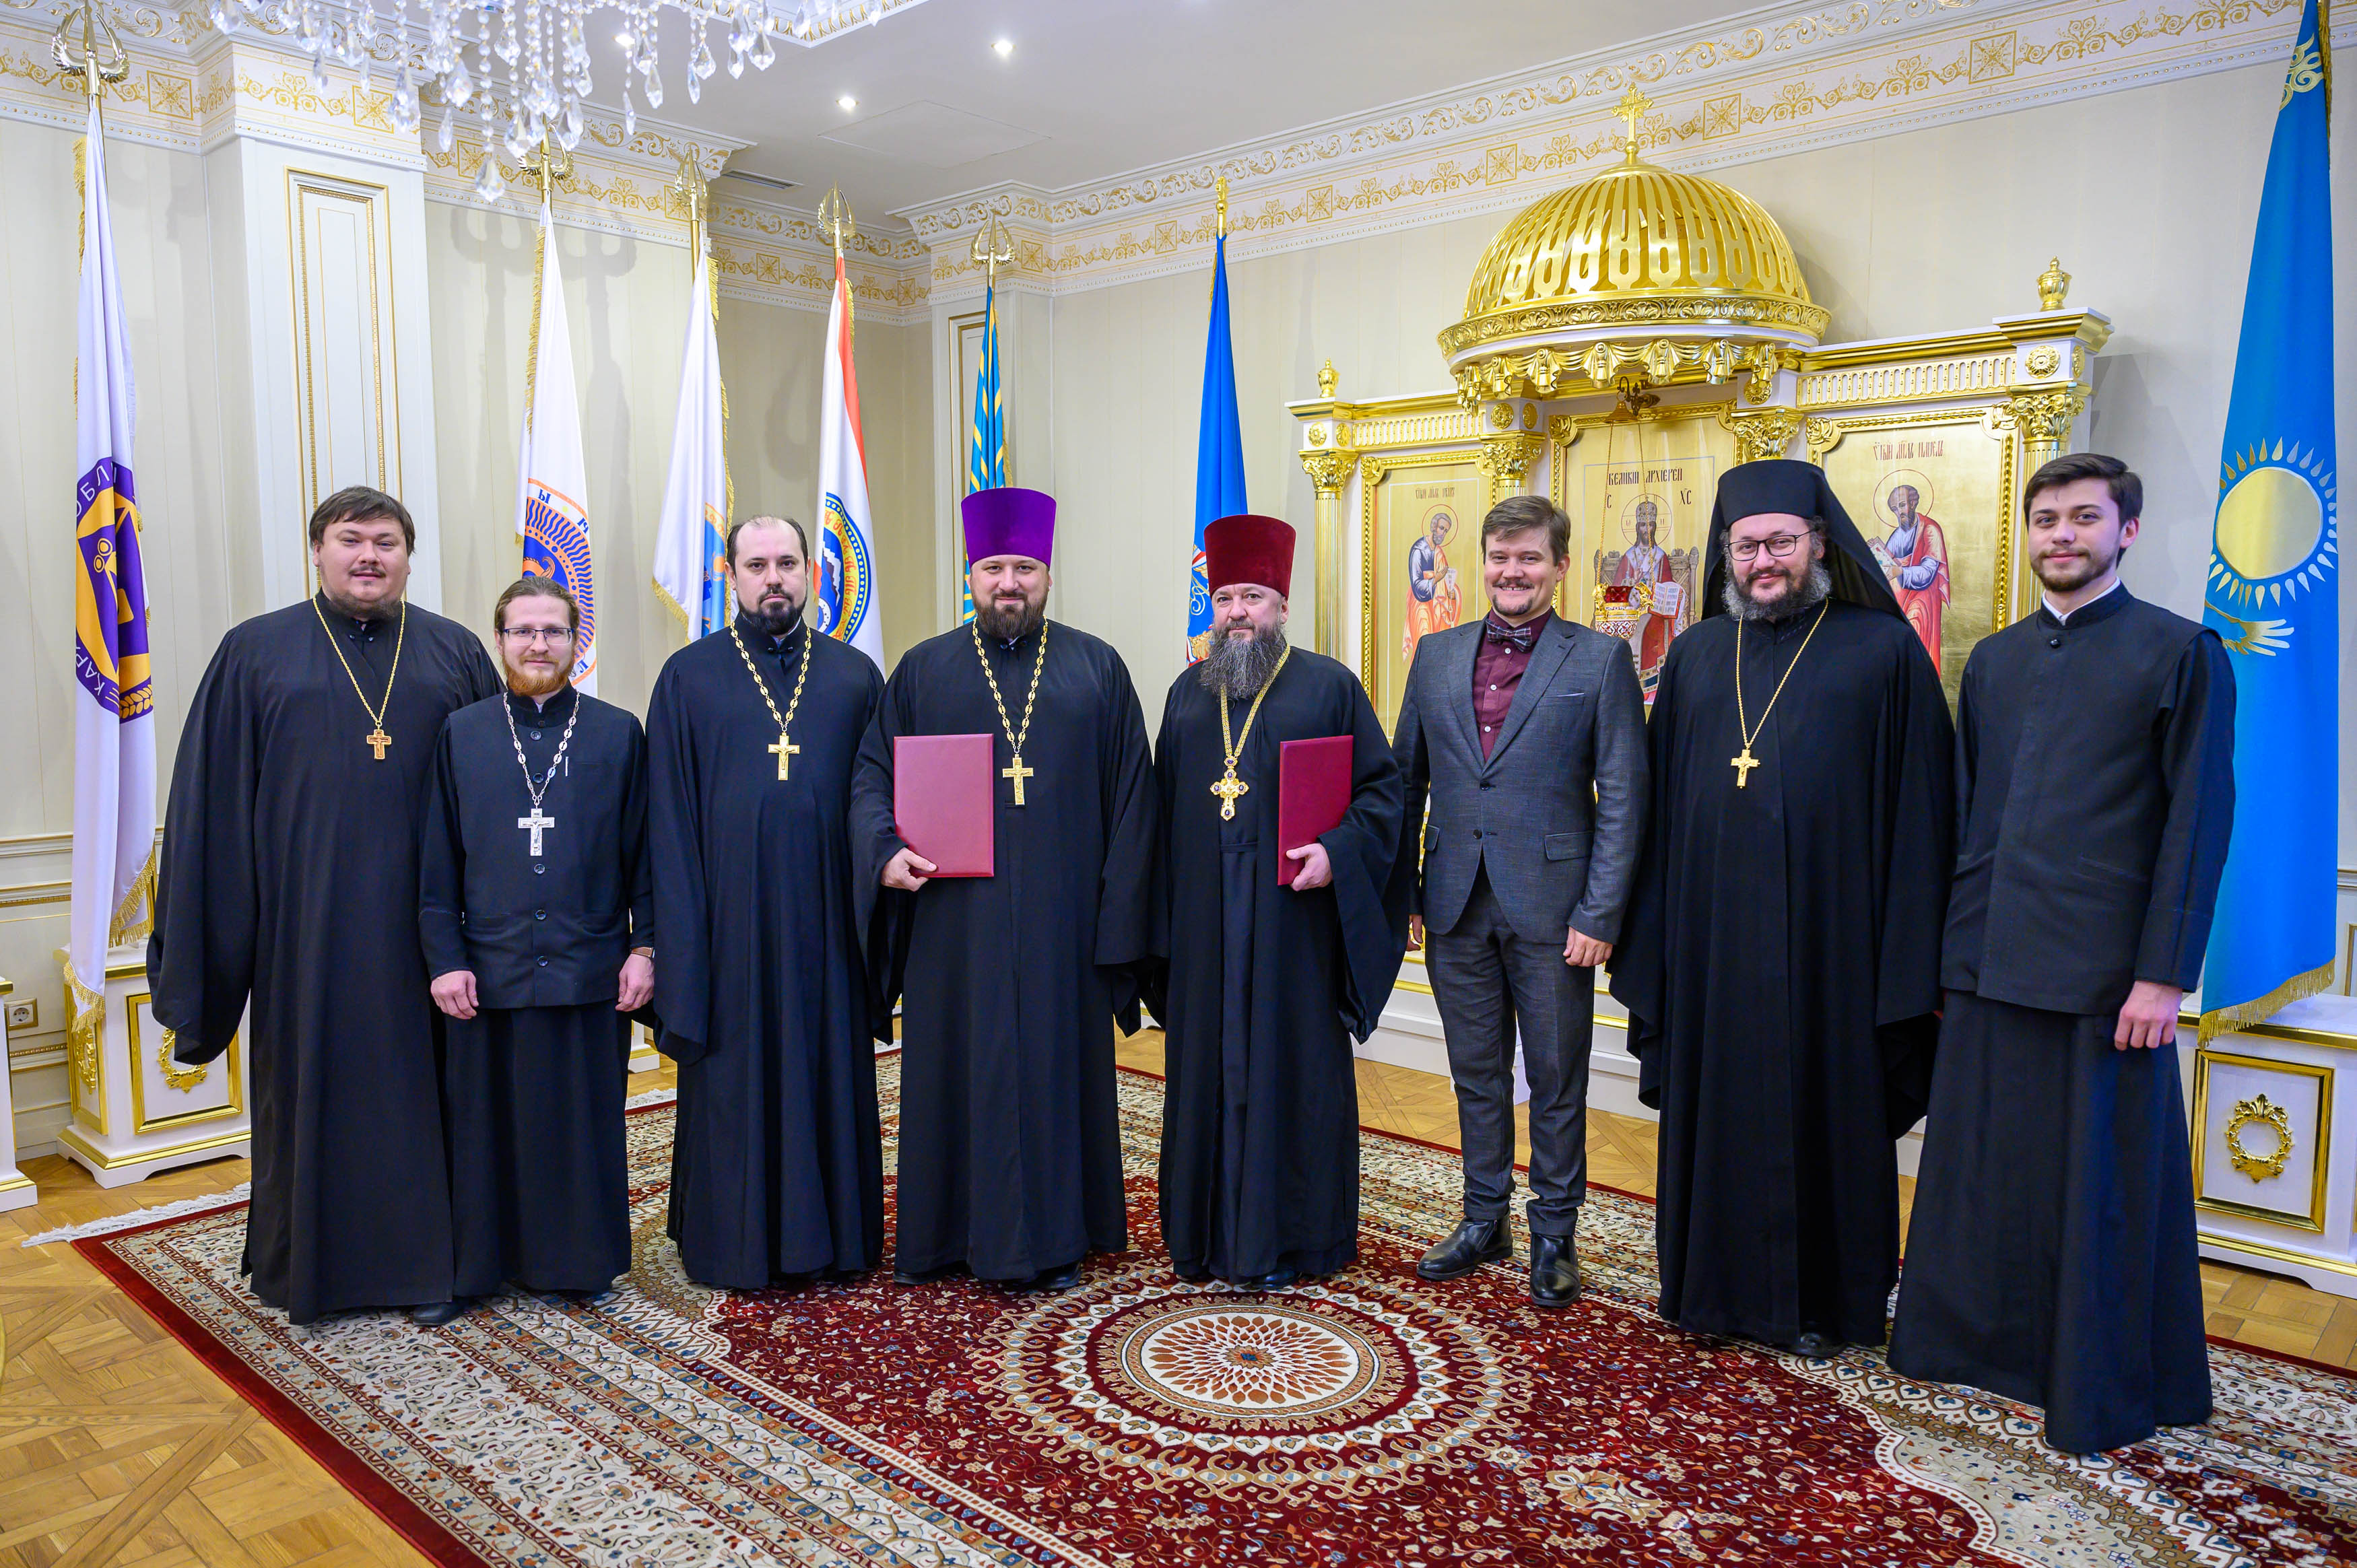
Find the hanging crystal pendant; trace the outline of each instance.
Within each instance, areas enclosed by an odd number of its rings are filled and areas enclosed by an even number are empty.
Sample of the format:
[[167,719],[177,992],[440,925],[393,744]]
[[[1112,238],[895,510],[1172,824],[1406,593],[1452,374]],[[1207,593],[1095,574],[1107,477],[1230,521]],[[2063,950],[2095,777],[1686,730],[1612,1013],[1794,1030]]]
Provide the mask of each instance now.
[[690,61],[690,70],[693,76],[707,80],[716,73],[716,63],[705,39],[699,36],[695,48]]
[[635,110],[633,102],[626,82],[623,94],[623,131],[626,143],[635,137]]
[[309,82],[313,92],[324,94],[328,85],[328,81],[324,52],[315,52],[312,57]]
[[414,131],[420,122],[420,108],[417,91],[408,67],[404,61],[396,74],[392,104],[392,119],[397,132],[405,135]]
[[436,137],[437,151],[447,156],[454,150],[456,131],[456,108],[446,106],[446,112],[439,127]]
[[746,57],[745,51],[741,44],[732,51],[726,69],[732,79],[741,79],[745,68]]
[[559,145],[567,152],[572,151],[581,140],[585,128],[578,100],[566,103],[562,114],[555,138]]
[[646,72],[643,91],[647,103],[651,109],[660,108],[663,101],[663,93],[660,73],[651,70]]
[[474,83],[461,53],[445,81],[445,96],[454,108],[462,108],[468,102],[474,92]]
[[701,81],[692,70],[686,75],[686,89],[689,100],[692,104],[700,102]]
[[223,0],[209,0],[208,10],[208,20],[216,30],[225,35],[231,31],[234,24]]
[[495,203],[506,193],[506,187],[498,165],[490,150],[486,149],[479,165],[478,176],[473,186],[474,194],[485,203]]
[[759,33],[758,42],[749,58],[756,70],[766,71],[776,59],[775,46],[765,26]]

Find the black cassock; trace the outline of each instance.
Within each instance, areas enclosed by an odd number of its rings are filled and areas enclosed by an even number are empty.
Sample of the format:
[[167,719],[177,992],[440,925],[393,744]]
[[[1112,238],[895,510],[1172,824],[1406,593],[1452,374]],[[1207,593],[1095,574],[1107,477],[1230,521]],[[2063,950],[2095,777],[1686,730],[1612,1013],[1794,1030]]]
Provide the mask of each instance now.
[[2137,979],[2190,991],[2199,981],[2233,814],[2234,689],[2231,666],[2216,634],[2117,589],[2059,620],[2046,609],[1978,644],[1964,674],[1958,744],[1961,841],[1943,970],[1948,997],[1889,1361],[1908,1377],[1965,1383],[2045,1408],[2048,1441],[2069,1453],[2108,1450],[2210,1415],[2211,1397],[2186,1122],[2176,1047],[2115,1049],[2116,1015]]
[[[898,736],[995,733],[997,768],[1013,761],[969,627],[912,647],[899,661],[861,753],[852,800],[861,896],[888,953],[888,995],[905,996],[895,1269],[920,1273],[962,1263],[981,1279],[1022,1280],[1127,1244],[1115,1096],[1113,1023],[1135,1029],[1138,972],[1153,952],[1151,884],[1156,818],[1150,757],[1139,703],[1124,661],[1105,642],[1052,620],[1044,626],[1046,657],[1024,753],[1026,804],[1014,804],[1014,781],[998,776],[993,877],[933,880],[914,895],[880,887],[881,870],[903,844],[893,826],[893,741]],[[1006,645],[981,639],[1011,720],[1019,727],[1043,634]]]
[[[854,857],[845,818],[854,761],[883,691],[880,672],[864,653],[800,625],[780,643],[740,615],[735,626],[694,641],[667,660],[650,701],[651,835],[659,930],[654,1005],[680,1080],[668,1226],[689,1277],[712,1286],[758,1290],[782,1275],[864,1271],[879,1262],[884,1239],[881,1154],[873,1041],[889,1037],[889,1021],[875,997],[854,917]],[[745,660],[748,651],[780,716],[791,704],[807,642],[811,667],[789,727],[788,778],[779,779],[778,726]]]
[[[257,1295],[300,1325],[338,1310],[436,1303],[451,1295],[451,1230],[438,1077],[441,1029],[430,1000],[416,923],[419,813],[437,737],[448,714],[500,690],[499,674],[475,632],[414,606],[373,622],[354,621],[315,599],[252,618],[228,632],[194,694],[172,776],[147,965],[156,1020],[176,1032],[175,1058],[194,1065],[228,1048],[250,998],[253,1175],[243,1265]],[[382,725],[391,741],[381,762],[362,737],[374,728],[353,682],[376,703],[392,675]]]
[[[1811,1330],[1851,1343],[1881,1343],[1899,1246],[1895,1143],[1921,1114],[1939,995],[1939,942],[1953,859],[1953,729],[1937,674],[1909,625],[1895,614],[1835,598],[1750,748],[1760,765],[1740,789],[1729,761],[1740,749],[1734,686],[1737,622],[1708,616],[1676,639],[1664,660],[1648,732],[1654,814],[1612,972],[1611,993],[1628,1007],[1642,1097],[1661,1112],[1657,1221],[1662,1316],[1692,1331],[1785,1345]],[[1819,612],[1812,608],[1782,623],[1750,622],[1743,635],[1743,686],[1749,721],[1756,725]]]
[[[445,725],[427,792],[420,858],[420,934],[430,977],[465,969],[476,976],[479,1011],[472,1019],[447,1019],[443,1079],[450,1161],[457,1295],[490,1295],[508,1280],[533,1290],[601,1291],[631,1264],[623,1115],[631,1018],[617,1010],[619,970],[632,947],[654,946],[651,870],[646,850],[646,746],[637,717],[566,686],[542,705],[511,693],[458,710]],[[556,767],[534,814],[525,775],[537,784]],[[536,816],[553,823],[536,835],[518,820]]]
[[[1191,670],[1181,673],[1168,694],[1155,758],[1164,836],[1160,877],[1168,934],[1168,970],[1148,996],[1168,1038],[1159,1188],[1163,1233],[1174,1265],[1241,1282],[1289,1267],[1307,1276],[1333,1273],[1356,1258],[1359,1122],[1351,1037],[1364,1039],[1377,1024],[1405,953],[1405,908],[1386,909],[1383,897],[1400,831],[1404,791],[1387,739],[1357,677],[1335,660],[1296,648],[1268,691],[1239,758],[1238,776],[1249,787],[1228,821],[1210,787],[1226,772],[1218,699]],[[1322,837],[1335,875],[1332,886],[1297,893],[1277,883],[1280,744],[1334,735],[1352,737],[1352,801],[1341,824]],[[1243,727],[1252,699],[1231,700],[1230,731]]]

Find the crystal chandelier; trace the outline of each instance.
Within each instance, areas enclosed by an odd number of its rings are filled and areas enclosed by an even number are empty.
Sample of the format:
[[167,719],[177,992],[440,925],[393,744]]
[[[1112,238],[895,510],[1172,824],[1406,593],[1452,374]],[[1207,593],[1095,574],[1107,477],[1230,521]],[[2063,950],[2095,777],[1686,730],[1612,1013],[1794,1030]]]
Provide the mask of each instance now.
[[779,39],[811,47],[923,0],[208,0],[207,18],[225,35],[243,22],[293,40],[311,56],[313,90],[325,91],[329,62],[361,71],[366,83],[386,61],[393,64],[391,119],[403,135],[417,131],[435,98],[435,145],[446,155],[454,151],[461,120],[476,122],[484,150],[474,188],[479,199],[496,202],[507,188],[493,148],[519,166],[546,141],[569,154],[586,132],[583,107],[593,90],[588,36],[596,11],[619,13],[616,38],[627,56],[620,86],[623,136],[634,135],[638,105],[659,109],[665,92],[657,41],[659,16],[669,9],[684,17],[690,44],[683,79],[689,102],[699,102],[703,84],[723,68],[712,47],[716,29],[727,51],[726,68],[733,79],[773,64]]

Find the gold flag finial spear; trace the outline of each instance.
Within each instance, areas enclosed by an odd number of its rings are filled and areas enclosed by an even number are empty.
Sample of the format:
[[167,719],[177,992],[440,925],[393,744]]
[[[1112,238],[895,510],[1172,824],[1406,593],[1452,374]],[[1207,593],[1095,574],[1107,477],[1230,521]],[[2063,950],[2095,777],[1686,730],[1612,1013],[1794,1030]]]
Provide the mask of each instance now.
[[831,186],[817,211],[816,220],[823,231],[829,234],[838,261],[844,257],[846,239],[856,241],[858,231],[852,209],[837,186]]
[[544,135],[538,148],[523,160],[523,168],[533,177],[540,190],[544,206],[551,204],[554,185],[573,175],[572,155],[557,147]]
[[970,251],[970,260],[985,268],[986,285],[995,285],[995,274],[997,265],[1010,263],[1014,258],[1011,240],[997,215],[994,213],[988,217],[983,229],[977,231]]
[[[68,73],[82,75],[87,98],[93,110],[100,106],[102,84],[121,82],[128,79],[128,53],[118,36],[99,10],[99,0],[85,0],[78,14],[70,11],[60,18],[51,36],[51,55],[56,63]],[[81,44],[78,56],[68,38],[78,18]]]
[[1215,233],[1223,239],[1229,232],[1228,219],[1228,184],[1226,177],[1222,175],[1217,177],[1215,185],[1216,198]]
[[1640,149],[1639,128],[1642,116],[1653,107],[1653,102],[1632,83],[1616,107],[1614,113],[1624,121],[1626,127],[1624,148],[1626,162],[1632,164],[1638,162]]

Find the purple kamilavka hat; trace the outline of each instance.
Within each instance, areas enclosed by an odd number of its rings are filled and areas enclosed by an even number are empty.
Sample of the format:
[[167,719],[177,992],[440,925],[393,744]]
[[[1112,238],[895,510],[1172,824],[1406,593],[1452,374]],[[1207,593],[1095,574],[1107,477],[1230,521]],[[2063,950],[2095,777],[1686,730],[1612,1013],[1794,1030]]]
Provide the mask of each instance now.
[[961,503],[968,563],[1003,555],[1026,556],[1048,564],[1051,558],[1056,503],[1052,497],[1034,489],[1008,487],[975,491]]

